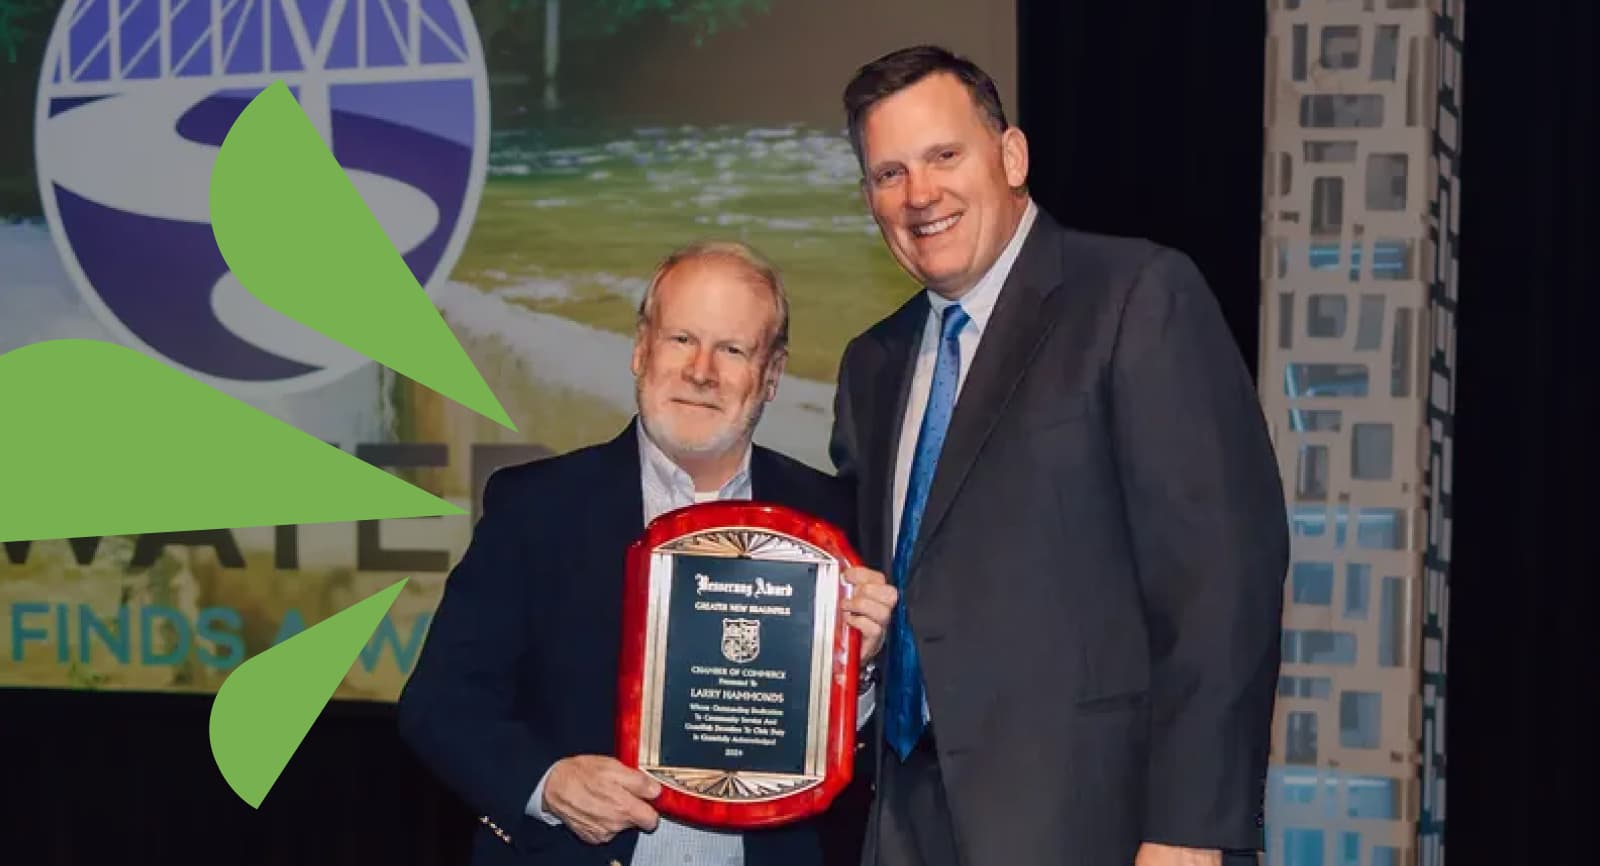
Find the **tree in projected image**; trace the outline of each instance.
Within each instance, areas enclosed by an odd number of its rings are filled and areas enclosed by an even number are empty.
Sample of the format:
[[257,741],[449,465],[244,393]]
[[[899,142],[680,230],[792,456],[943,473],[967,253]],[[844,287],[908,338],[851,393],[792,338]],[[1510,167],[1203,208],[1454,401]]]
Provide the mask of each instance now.
[[24,44],[35,37],[43,38],[48,32],[47,12],[51,6],[48,0],[0,0],[0,54],[7,62],[15,63]]
[[773,0],[565,0],[482,0],[472,5],[475,21],[486,50],[492,52],[500,39],[515,46],[514,55],[529,58],[540,57],[542,69],[528,68],[527,73],[543,72],[545,108],[557,108],[557,88],[560,48],[562,40],[613,36],[625,25],[654,19],[687,30],[696,48],[720,32],[744,26],[746,12],[767,13]]

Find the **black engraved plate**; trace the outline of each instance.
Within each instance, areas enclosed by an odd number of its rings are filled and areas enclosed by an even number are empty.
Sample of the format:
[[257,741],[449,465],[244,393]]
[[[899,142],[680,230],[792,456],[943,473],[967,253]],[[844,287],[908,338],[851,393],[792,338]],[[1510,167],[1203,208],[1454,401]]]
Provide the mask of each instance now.
[[807,771],[809,713],[813,676],[817,563],[713,556],[680,553],[673,558],[664,658],[659,761],[662,766],[793,774]]

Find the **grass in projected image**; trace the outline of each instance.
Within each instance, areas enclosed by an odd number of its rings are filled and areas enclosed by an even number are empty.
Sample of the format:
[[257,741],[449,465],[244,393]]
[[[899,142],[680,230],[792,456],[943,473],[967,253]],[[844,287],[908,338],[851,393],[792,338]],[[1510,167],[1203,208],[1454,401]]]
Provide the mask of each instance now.
[[795,125],[775,128],[746,126],[591,128],[558,132],[522,130],[496,132],[479,214],[453,278],[525,308],[550,313],[610,332],[631,335],[636,305],[658,260],[674,246],[709,235],[752,242],[781,268],[792,298],[791,375],[831,384],[845,341],[901,303],[916,289],[884,249],[858,190],[859,172],[847,140],[840,133]]

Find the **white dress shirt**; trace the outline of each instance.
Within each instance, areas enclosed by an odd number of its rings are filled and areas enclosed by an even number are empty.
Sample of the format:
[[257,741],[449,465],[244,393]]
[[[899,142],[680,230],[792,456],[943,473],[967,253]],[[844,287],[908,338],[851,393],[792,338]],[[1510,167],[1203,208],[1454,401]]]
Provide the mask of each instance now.
[[[932,307],[926,320],[903,419],[894,478],[892,521],[892,537],[897,545],[910,472],[927,403],[941,337],[943,312],[953,302],[930,290],[924,290]],[[960,355],[957,396],[965,382],[994,307],[1019,252],[1036,218],[1037,208],[1030,199],[1018,227],[996,261],[977,283],[958,301],[971,319],[958,336]],[[924,697],[924,719],[930,717]]]
[[[739,470],[716,492],[698,492],[691,477],[671,460],[647,435],[642,424],[637,424],[645,523],[668,511],[706,501],[753,498],[750,469],[751,450],[747,445]],[[641,833],[629,866],[679,866],[684,863],[699,866],[743,866],[743,842],[741,833],[711,830],[682,824],[662,816],[654,833]],[[549,776],[548,771],[539,781],[526,807],[526,812],[555,827],[561,823],[559,818],[543,809],[544,789]],[[870,692],[858,699],[858,730],[871,712],[872,696]]]

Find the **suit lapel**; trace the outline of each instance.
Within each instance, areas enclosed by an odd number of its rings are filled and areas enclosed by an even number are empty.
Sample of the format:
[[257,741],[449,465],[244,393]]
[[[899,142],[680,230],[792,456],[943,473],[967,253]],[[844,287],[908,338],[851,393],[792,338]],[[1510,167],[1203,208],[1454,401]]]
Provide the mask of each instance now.
[[[616,491],[614,495],[594,496],[589,526],[592,542],[589,549],[602,552],[603,556],[620,558],[625,555],[627,547],[642,534],[645,523],[640,461],[635,419],[621,434],[605,445],[606,453],[598,471],[607,477],[596,480],[593,490]],[[624,571],[618,562],[617,575]]]
[[985,442],[1037,350],[1058,319],[1055,307],[1066,293],[1056,291],[1062,279],[1055,228],[1042,211],[1036,214],[1034,225],[1019,254],[999,296],[952,415],[925,507],[911,562],[913,567],[938,529]]
[[874,516],[876,533],[869,541],[876,545],[883,572],[888,572],[892,566],[893,548],[894,481],[904,418],[923,330],[930,306],[923,292],[919,292],[892,316],[880,338],[884,353],[884,362],[871,386],[871,411],[875,417],[865,429],[880,431],[866,445],[865,465],[872,468],[863,481],[869,485],[865,502],[880,503]]
[[751,499],[758,502],[782,502],[784,497],[780,495],[778,473],[776,462],[770,458],[766,450],[759,446],[752,445],[749,468]]

